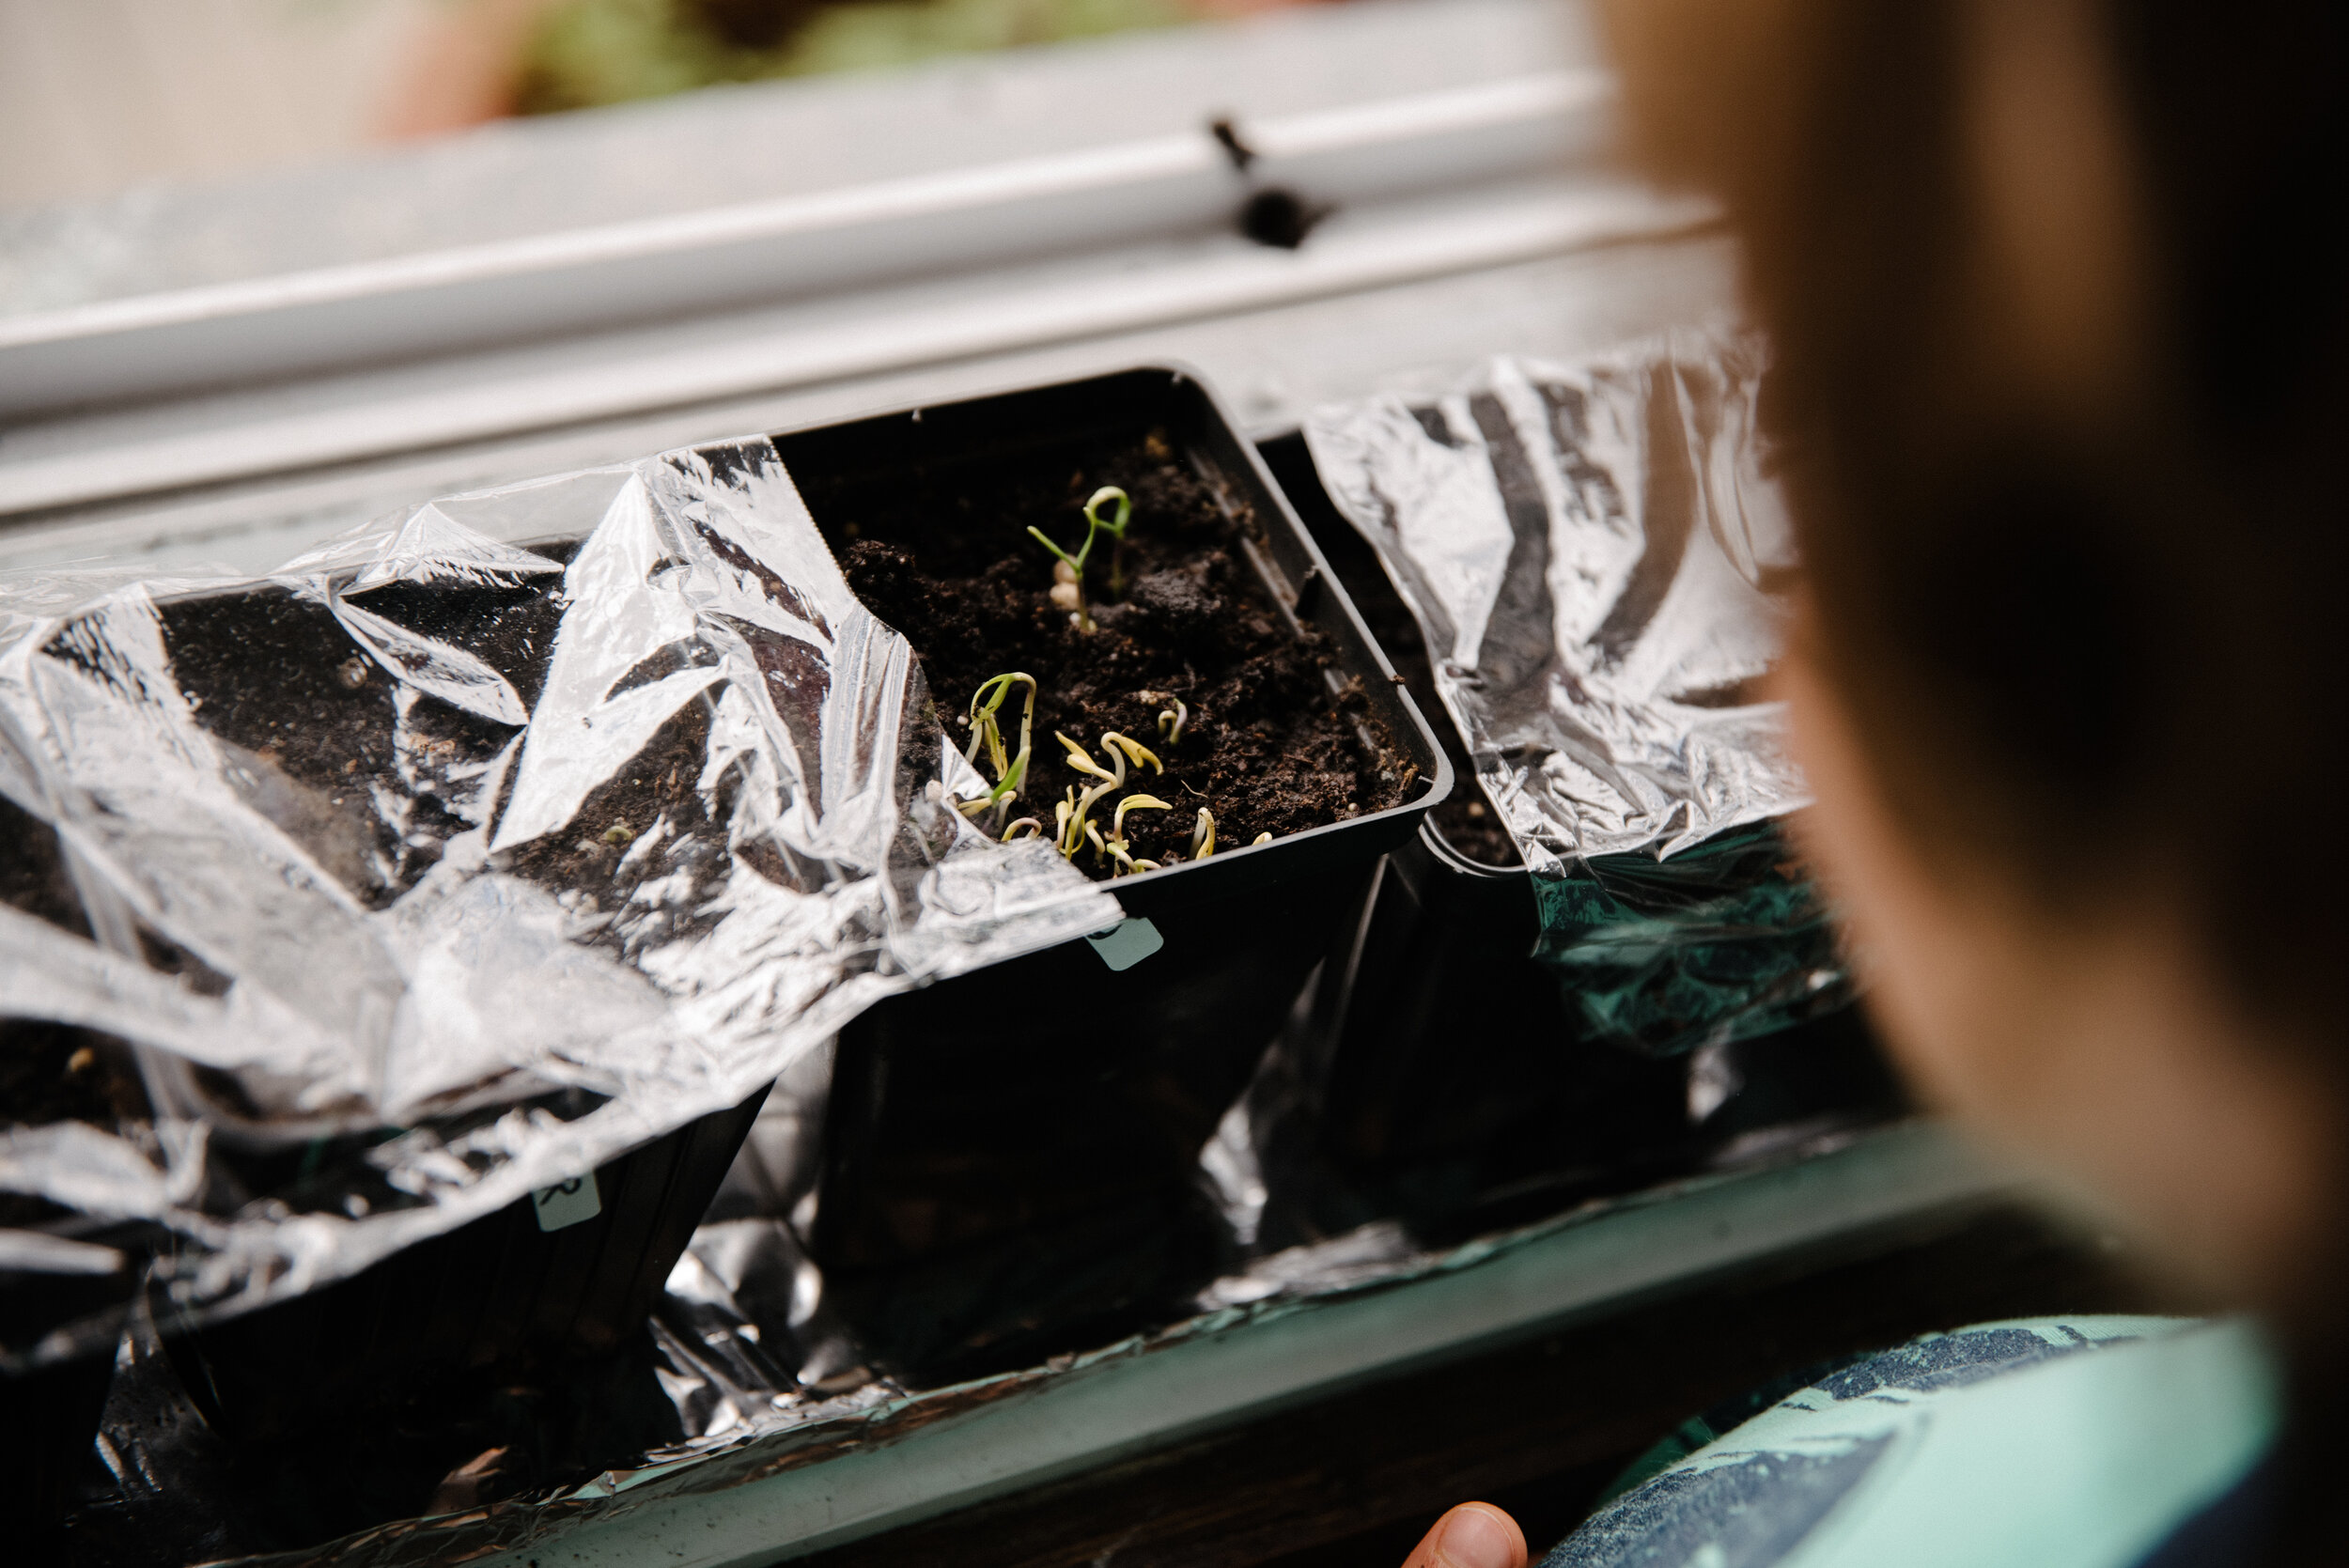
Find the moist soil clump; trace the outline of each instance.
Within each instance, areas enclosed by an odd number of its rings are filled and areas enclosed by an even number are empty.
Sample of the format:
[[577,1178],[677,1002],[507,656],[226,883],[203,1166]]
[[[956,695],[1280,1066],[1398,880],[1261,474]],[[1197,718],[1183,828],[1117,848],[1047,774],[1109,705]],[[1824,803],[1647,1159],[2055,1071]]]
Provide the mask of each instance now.
[[[1167,863],[1187,857],[1198,809],[1213,814],[1218,852],[1386,809],[1408,798],[1417,772],[1370,715],[1358,688],[1332,691],[1324,673],[1333,660],[1322,636],[1288,624],[1247,560],[1247,540],[1261,525],[1246,506],[1219,492],[1156,431],[897,475],[890,486],[818,477],[802,482],[805,495],[862,602],[908,637],[921,660],[941,725],[959,746],[970,742],[964,717],[972,693],[995,675],[1025,671],[1038,682],[1032,764],[1012,817],[1035,816],[1051,836],[1053,803],[1090,781],[1072,767],[1054,732],[1066,735],[1106,763],[1105,734],[1116,732],[1148,746],[1165,764],[1163,776],[1142,765],[1093,809],[1106,834],[1117,800],[1139,792],[1170,802],[1170,811],[1135,810],[1125,823],[1133,857]],[[1085,537],[1084,503],[1099,486],[1123,488],[1134,501],[1126,541],[1098,537],[1084,577],[1097,629],[1086,633],[1052,597],[1054,557],[1025,533],[1032,524],[1073,552]],[[1008,748],[1016,748],[1026,690],[1018,687],[996,714]],[[1083,849],[1074,862],[1098,880],[1112,875],[1112,862]],[[1179,702],[1188,711],[1179,739],[1169,739],[1160,719]]]

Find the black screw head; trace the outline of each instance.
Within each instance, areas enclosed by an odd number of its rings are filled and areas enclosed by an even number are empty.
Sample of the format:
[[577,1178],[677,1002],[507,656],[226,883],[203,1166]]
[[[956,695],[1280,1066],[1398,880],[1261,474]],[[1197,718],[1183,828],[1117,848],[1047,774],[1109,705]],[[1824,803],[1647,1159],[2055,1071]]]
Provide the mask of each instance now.
[[1296,193],[1282,187],[1271,187],[1252,194],[1241,208],[1238,219],[1239,233],[1260,245],[1293,250],[1299,248],[1315,226],[1330,214],[1331,208],[1313,206]]

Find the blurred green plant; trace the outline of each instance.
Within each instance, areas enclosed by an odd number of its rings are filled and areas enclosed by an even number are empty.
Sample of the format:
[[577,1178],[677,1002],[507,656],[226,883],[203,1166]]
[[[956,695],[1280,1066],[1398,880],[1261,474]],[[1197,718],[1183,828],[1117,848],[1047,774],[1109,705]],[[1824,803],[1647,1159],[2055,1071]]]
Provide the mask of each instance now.
[[552,113],[657,97],[713,85],[901,66],[940,57],[1177,24],[1194,19],[1180,0],[564,0],[541,21],[521,60],[516,106],[524,114]]

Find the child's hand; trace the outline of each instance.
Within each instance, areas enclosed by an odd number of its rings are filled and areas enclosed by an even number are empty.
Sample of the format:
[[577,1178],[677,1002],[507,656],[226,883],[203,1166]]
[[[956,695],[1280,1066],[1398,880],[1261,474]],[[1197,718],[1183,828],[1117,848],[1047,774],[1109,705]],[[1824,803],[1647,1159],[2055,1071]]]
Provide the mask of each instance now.
[[1488,1503],[1471,1502],[1456,1506],[1444,1514],[1412,1551],[1403,1568],[1525,1568],[1529,1551],[1520,1529],[1507,1513]]

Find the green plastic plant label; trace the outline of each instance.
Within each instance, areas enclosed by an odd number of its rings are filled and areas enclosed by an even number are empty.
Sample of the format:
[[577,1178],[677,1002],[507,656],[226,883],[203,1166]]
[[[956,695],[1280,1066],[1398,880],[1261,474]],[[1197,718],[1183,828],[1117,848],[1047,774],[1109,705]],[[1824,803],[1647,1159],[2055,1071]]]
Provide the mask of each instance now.
[[596,1218],[600,1212],[599,1191],[593,1172],[583,1176],[533,1191],[532,1203],[538,1228],[545,1233],[556,1232]]
[[1122,972],[1157,953],[1164,946],[1164,939],[1151,921],[1144,918],[1128,918],[1106,931],[1088,936],[1086,939],[1110,970]]

